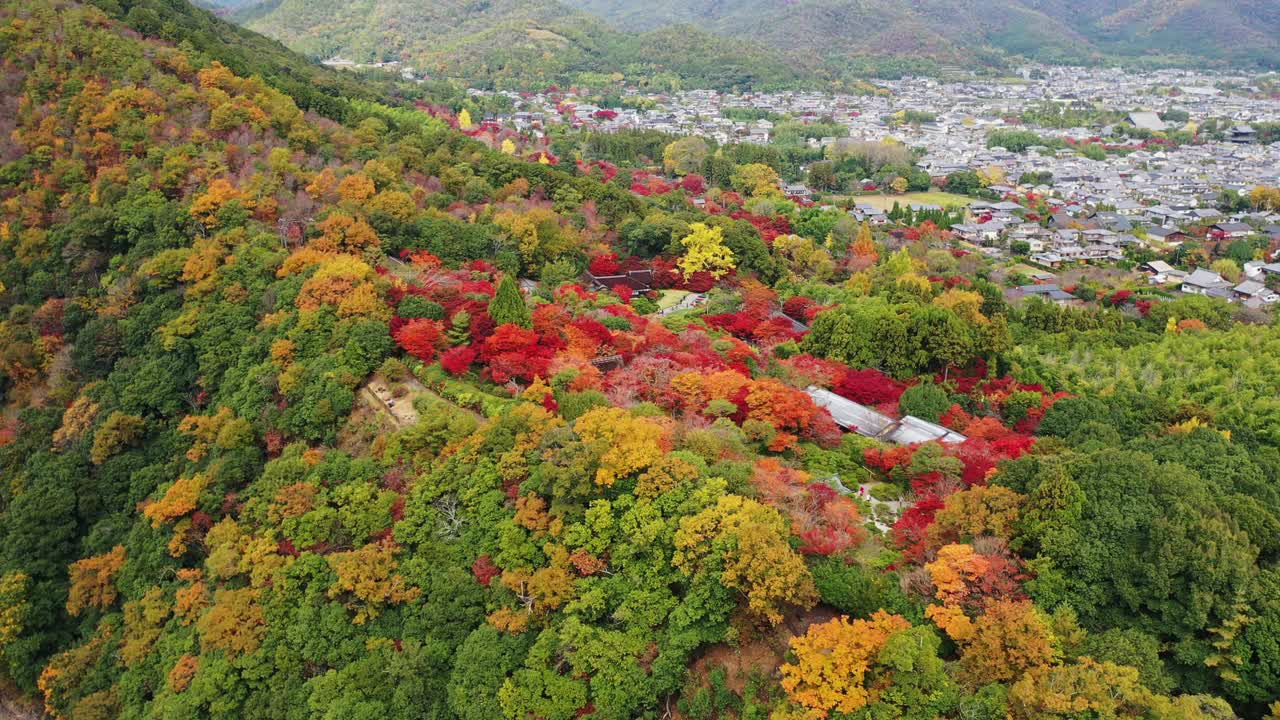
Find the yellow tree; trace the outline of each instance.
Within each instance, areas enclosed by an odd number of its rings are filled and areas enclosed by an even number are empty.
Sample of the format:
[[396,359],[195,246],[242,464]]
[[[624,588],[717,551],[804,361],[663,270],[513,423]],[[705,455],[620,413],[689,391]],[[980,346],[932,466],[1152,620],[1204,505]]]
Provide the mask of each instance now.
[[375,230],[363,220],[340,212],[334,212],[315,226],[323,234],[311,242],[310,246],[323,252],[330,252],[344,250],[358,253],[366,247],[375,246],[380,242]]
[[17,572],[11,572],[0,578],[0,650],[21,636],[26,627],[32,611],[32,607],[28,595],[31,583],[28,574]]
[[1259,210],[1276,210],[1280,209],[1280,188],[1272,187],[1264,185],[1260,185],[1255,187],[1250,191],[1249,196],[1250,201],[1255,208]]
[[190,477],[180,478],[170,485],[161,499],[144,506],[143,513],[151,522],[153,528],[157,528],[189,513],[197,508],[200,495],[207,485],[207,479],[203,474],[197,473]]
[[868,674],[877,656],[894,634],[910,628],[910,623],[902,617],[879,610],[869,619],[851,621],[843,615],[824,623],[811,625],[805,634],[791,639],[790,647],[797,660],[781,666],[781,684],[791,700],[810,711],[810,717],[826,718],[833,711],[848,715],[874,701],[881,687],[868,687]]
[[690,227],[690,233],[680,240],[685,249],[685,254],[677,263],[686,279],[697,272],[706,271],[718,279],[736,267],[734,254],[724,243],[722,230],[718,227],[710,227],[703,223],[692,223]]
[[[1048,720],[1052,718],[1095,717],[1103,718],[1178,717],[1211,717],[1210,715],[1158,712],[1148,715],[1149,710],[1171,710],[1173,704],[1144,687],[1135,668],[1084,657],[1077,663],[1026,673],[1009,688],[1008,715],[1011,720]],[[1228,712],[1217,717],[1233,717],[1234,713]]]
[[563,226],[561,217],[550,208],[536,207],[523,212],[505,211],[494,216],[494,224],[507,232],[509,242],[518,251],[525,266],[530,268],[539,267],[545,262],[553,260],[574,249],[581,238],[574,228]]
[[61,426],[53,434],[53,444],[61,449],[80,439],[91,426],[99,411],[99,405],[86,395],[81,394],[64,412]]
[[106,608],[114,602],[117,596],[115,578],[125,562],[126,554],[124,546],[118,544],[109,553],[80,560],[70,566],[70,587],[66,604],[67,613],[77,615],[85,609],[91,607],[101,609]]
[[689,136],[672,142],[663,149],[663,163],[666,171],[682,176],[699,171],[709,153],[709,148],[705,140],[696,136]]
[[113,411],[95,433],[90,454],[91,461],[96,465],[100,465],[123,448],[131,445],[142,437],[146,422],[141,417]]
[[412,601],[422,592],[419,588],[408,586],[404,577],[396,573],[395,547],[391,542],[372,543],[352,551],[328,555],[327,560],[339,579],[328,590],[329,598],[350,597],[347,607],[355,611],[353,624],[360,624],[377,617],[386,605]]
[[983,295],[974,291],[964,290],[952,287],[933,299],[933,304],[951,311],[961,318],[972,324],[986,324],[990,321],[981,313],[981,307],[984,301]]
[[410,222],[418,215],[418,208],[412,196],[407,192],[396,190],[387,190],[377,194],[367,203],[367,209],[371,214],[375,213],[385,215],[401,222]]
[[729,180],[735,190],[753,196],[781,196],[781,191],[778,185],[779,176],[770,166],[760,163],[752,163],[738,167]]
[[326,167],[314,176],[311,182],[305,187],[305,191],[314,199],[324,201],[335,188],[337,184],[337,180],[336,175],[332,168]]
[[170,607],[163,590],[158,586],[147,591],[141,600],[124,604],[124,631],[120,651],[122,661],[126,667],[131,667],[146,658],[156,641],[161,636],[165,622],[170,614]]
[[501,584],[514,593],[522,605],[525,613],[529,616],[538,617],[561,607],[574,598],[575,592],[575,577],[568,567],[569,553],[561,546],[547,546],[551,562],[550,566],[531,571],[525,568],[504,571],[501,577]]
[[338,183],[337,190],[339,195],[343,201],[353,203],[365,202],[376,193],[375,183],[366,174],[357,172],[345,177]]
[[470,113],[465,107],[459,111],[457,117],[459,129],[466,130],[471,129],[473,122]]
[[215,592],[213,605],[200,617],[197,627],[203,648],[221,650],[231,656],[254,653],[259,646],[266,632],[266,618],[258,596],[258,591],[253,588],[220,589]]
[[200,221],[208,227],[216,227],[218,223],[217,214],[231,202],[239,201],[247,209],[252,209],[252,203],[246,195],[235,187],[226,178],[217,178],[210,183],[206,192],[196,197],[190,208],[190,213],[192,217]]
[[302,310],[313,310],[325,305],[339,306],[363,283],[369,282],[373,275],[372,269],[365,263],[357,258],[347,255],[338,255],[323,261],[313,275],[305,281],[295,301],[295,305]]
[[953,493],[946,498],[943,508],[935,514],[934,522],[928,527],[927,534],[931,546],[938,547],[987,535],[1009,539],[1019,519],[1024,496],[1010,489],[998,486],[975,486],[964,491]]
[[696,576],[715,568],[719,570],[719,580],[726,587],[740,591],[746,596],[749,611],[775,625],[782,621],[781,609],[788,604],[808,609],[817,600],[817,592],[812,577],[800,556],[794,552],[787,541],[788,533],[785,522],[778,512],[753,500],[736,495],[726,495],[719,498],[716,505],[693,516],[682,519],[674,538],[673,565],[687,575]]
[[834,271],[834,265],[830,253],[811,239],[792,234],[779,236],[775,239],[772,248],[775,258],[794,274],[802,277],[823,280],[828,279]]
[[992,185],[1002,184],[1006,178],[1005,170],[999,166],[992,165],[979,169],[976,173],[982,186],[985,187]]
[[990,603],[985,612],[974,621],[974,631],[963,644],[960,661],[960,677],[974,688],[994,682],[1006,682],[1015,680],[1030,670],[1049,667],[1057,660],[1057,652],[1051,628],[1029,600],[1001,600]]
[[587,412],[575,422],[575,430],[585,443],[594,447],[601,453],[594,481],[600,486],[611,486],[619,479],[643,471],[663,457],[670,445],[667,429],[657,421],[633,416],[625,410],[615,407],[600,407]]

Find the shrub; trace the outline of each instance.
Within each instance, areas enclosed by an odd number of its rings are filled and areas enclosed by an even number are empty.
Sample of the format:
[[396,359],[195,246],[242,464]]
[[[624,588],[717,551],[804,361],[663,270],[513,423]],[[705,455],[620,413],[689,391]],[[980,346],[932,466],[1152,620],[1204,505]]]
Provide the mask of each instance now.
[[397,305],[397,314],[406,319],[420,319],[443,320],[445,315],[444,308],[439,304],[425,298],[415,295],[408,295]]
[[932,422],[939,422],[942,416],[950,408],[952,401],[948,393],[940,386],[930,383],[923,383],[904,390],[899,400],[899,409],[903,415],[911,415]]

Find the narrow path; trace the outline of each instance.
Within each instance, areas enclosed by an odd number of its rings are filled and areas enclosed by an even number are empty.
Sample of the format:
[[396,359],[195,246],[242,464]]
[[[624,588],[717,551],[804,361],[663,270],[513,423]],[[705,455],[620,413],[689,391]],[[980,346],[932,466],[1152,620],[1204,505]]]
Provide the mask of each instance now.
[[[419,421],[420,414],[414,404],[414,399],[419,396],[428,396],[459,410],[469,413],[482,422],[486,419],[482,414],[471,409],[462,407],[440,395],[416,378],[411,376],[401,381],[389,382],[382,375],[375,373],[359,391],[360,395],[371,408],[390,416],[398,428],[410,427]],[[399,385],[407,390],[401,397],[395,397],[392,393],[392,387]]]
[[872,484],[863,484],[858,485],[857,496],[871,505],[873,512],[871,520],[880,531],[888,533],[890,526],[879,521],[874,514],[875,509],[882,506],[888,509],[895,519],[900,517],[905,510],[911,507],[911,503],[898,500],[888,501],[882,501],[872,496],[871,491]]
[[845,486],[837,473],[825,481],[832,483],[837,491],[847,496],[854,496],[868,503],[872,509],[872,517],[869,518],[878,530],[887,533],[891,526],[881,522],[875,518],[874,512],[876,508],[883,506],[896,518],[900,518],[903,513],[914,504],[900,500],[888,501],[880,500],[872,496],[871,489],[876,483],[859,483],[854,490]]

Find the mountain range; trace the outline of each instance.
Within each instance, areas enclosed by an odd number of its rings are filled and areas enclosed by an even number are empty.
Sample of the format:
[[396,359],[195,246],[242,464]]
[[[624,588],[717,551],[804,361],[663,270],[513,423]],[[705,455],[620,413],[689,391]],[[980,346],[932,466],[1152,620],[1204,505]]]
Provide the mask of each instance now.
[[1119,61],[1263,68],[1280,66],[1280,5],[1272,0],[926,0],[908,3],[888,0],[438,0],[266,0],[246,5],[244,0],[213,0],[224,4],[234,20],[312,57],[340,56],[359,62],[402,60],[437,75],[522,83],[565,81],[585,72],[621,72],[635,79],[671,73],[691,84],[718,87],[782,85],[805,79],[828,79],[855,71],[913,71],[929,65],[997,68],[1022,59],[1077,63]]

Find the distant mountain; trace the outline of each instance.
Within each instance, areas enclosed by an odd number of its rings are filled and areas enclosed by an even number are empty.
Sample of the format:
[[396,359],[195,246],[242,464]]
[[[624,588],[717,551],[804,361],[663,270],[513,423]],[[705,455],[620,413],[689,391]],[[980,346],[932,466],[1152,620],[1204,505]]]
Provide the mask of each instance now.
[[[793,83],[802,78],[832,78],[873,65],[913,70],[924,64],[997,67],[1022,58],[1055,62],[1094,62],[1126,57],[1154,63],[1235,63],[1252,67],[1280,67],[1280,4],[1272,0],[918,0],[908,3],[895,0],[416,0],[265,0],[234,11],[235,20],[315,58],[337,55],[360,62],[401,60],[438,75],[516,83],[556,82],[585,73],[619,71],[634,79],[673,74],[691,84],[717,87],[762,86]],[[206,0],[237,5],[245,0]]]
[[1023,0],[1023,4],[1050,16],[1074,23],[1099,47],[1105,51],[1122,54],[1152,52],[1188,55],[1275,67],[1280,66],[1280,4],[1273,0]]
[[646,33],[618,32],[596,17],[549,0],[266,0],[237,11],[232,18],[246,27],[281,40],[299,52],[320,59],[336,56],[362,63],[399,60],[436,75],[507,81],[555,83],[584,72],[624,72],[630,75],[651,77],[669,73],[699,85],[744,86],[792,83],[816,70],[814,61],[799,67],[775,50],[745,39],[712,36],[689,27],[668,25]]
[[908,3],[891,0],[564,0],[568,4],[628,29],[645,30],[673,23],[690,23],[730,37],[751,34],[766,43],[836,52],[916,52],[943,59],[980,53],[984,47],[1018,55],[1053,60],[1108,55],[1157,54],[1230,60],[1276,66],[1280,61],[1280,4],[1272,0],[918,0]]

